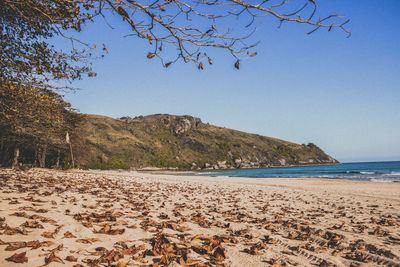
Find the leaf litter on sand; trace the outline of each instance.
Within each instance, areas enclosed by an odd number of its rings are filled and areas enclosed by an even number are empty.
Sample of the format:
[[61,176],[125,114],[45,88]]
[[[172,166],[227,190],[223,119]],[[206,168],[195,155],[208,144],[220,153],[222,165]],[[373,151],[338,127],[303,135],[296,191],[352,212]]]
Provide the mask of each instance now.
[[[261,257],[266,248],[273,258],[280,254],[281,260],[272,263],[273,266],[293,266],[293,258],[301,257],[310,265],[331,266],[327,258],[317,258],[313,261],[307,259],[313,255],[324,255],[340,257],[345,263],[376,261],[371,255],[376,255],[384,259],[398,260],[396,253],[384,248],[382,243],[395,244],[397,237],[392,228],[399,224],[399,219],[389,214],[371,213],[366,209],[367,220],[362,221],[355,212],[351,214],[343,200],[336,201],[338,209],[329,210],[335,200],[314,199],[306,200],[301,194],[273,193],[264,194],[263,190],[255,191],[223,185],[165,183],[148,180],[141,183],[139,178],[126,182],[119,178],[114,179],[101,174],[64,173],[58,177],[70,177],[66,179],[54,179],[53,172],[41,171],[39,175],[28,178],[36,185],[27,183],[17,190],[31,193],[33,197],[18,197],[19,202],[29,201],[33,204],[43,204],[36,195],[54,195],[54,200],[48,202],[61,208],[62,215],[68,216],[80,225],[89,228],[92,236],[115,235],[100,239],[81,236],[75,240],[77,246],[97,243],[98,247],[87,253],[96,259],[83,258],[82,262],[91,265],[124,265],[133,261],[137,264],[152,264],[160,266],[175,263],[185,266],[222,265],[231,263],[231,250],[240,250],[239,255],[255,260]],[[14,228],[6,225],[4,220],[0,219],[0,234],[10,235],[38,233],[47,238],[60,238],[67,243],[65,238],[75,238],[75,230],[58,235],[60,231],[48,231],[46,223],[57,224],[54,219],[40,215],[48,211],[47,207],[31,207],[25,206],[11,215],[28,219],[22,226]],[[32,241],[24,243],[15,243],[1,242],[10,251],[26,248],[36,248],[46,246],[41,242]],[[60,258],[56,250],[46,255],[46,262],[60,263],[74,258]],[[364,235],[369,235],[372,244],[351,243]],[[127,241],[126,236],[142,231],[145,237],[135,240]],[[111,248],[105,243],[114,238],[119,239]],[[293,206],[293,199],[304,204],[304,208]],[[14,192],[13,183],[7,183],[7,191]],[[31,174],[21,174],[18,183],[29,176]],[[247,196],[248,205],[242,204],[246,197],[241,198],[237,196]],[[317,224],[324,220],[329,220],[329,225]],[[178,200],[170,197],[175,192],[179,195]],[[355,228],[354,237],[347,235],[347,231],[352,232]],[[246,226],[239,230],[234,225]],[[47,228],[42,231],[39,225]],[[6,202],[14,200],[10,197]]]
[[26,256],[26,252],[22,252],[22,253],[15,254],[8,258],[6,258],[6,260],[11,262],[18,263],[23,263],[28,262],[28,258]]

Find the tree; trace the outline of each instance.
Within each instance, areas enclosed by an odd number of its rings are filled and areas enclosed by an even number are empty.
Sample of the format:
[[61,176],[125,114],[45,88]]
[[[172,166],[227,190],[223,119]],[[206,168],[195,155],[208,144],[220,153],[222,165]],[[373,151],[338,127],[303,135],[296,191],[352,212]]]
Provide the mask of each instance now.
[[[66,131],[72,132],[76,125],[80,120],[80,116],[71,110],[70,105],[62,99],[62,96],[48,89],[28,88],[11,84],[2,84],[0,87],[0,128],[3,130],[0,132],[1,144],[0,151],[2,156],[0,159],[5,165],[16,165],[20,156],[21,148],[26,152],[24,157],[30,157],[30,160],[41,167],[46,166],[46,157],[51,151],[59,156],[61,151],[67,151],[68,147],[64,140]],[[12,163],[8,160],[13,157]]]
[[[49,150],[57,150],[57,156],[64,147],[66,142],[62,142],[66,131],[76,124],[73,120],[76,115],[69,109],[70,105],[63,100],[61,96],[52,90],[61,88],[55,84],[56,79],[70,81],[81,78],[84,73],[91,74],[88,59],[92,57],[87,45],[83,49],[79,50],[74,47],[69,51],[62,51],[51,44],[52,37],[61,36],[70,39],[73,43],[79,41],[65,35],[69,28],[79,32],[83,24],[90,21],[92,17],[89,13],[81,12],[81,8],[90,8],[82,1],[58,0],[54,1],[18,0],[5,0],[0,2],[0,49],[1,53],[0,62],[0,112],[1,162],[7,165],[16,165],[21,155],[21,147],[24,151],[24,156],[44,167]],[[13,158],[11,163],[9,158]]]
[[64,52],[55,48],[49,40],[56,36],[65,36],[64,31],[71,28],[77,31],[81,31],[81,25],[92,18],[90,14],[80,12],[80,5],[79,1],[58,0],[54,1],[18,0],[5,0],[0,2],[0,35],[1,33],[0,46],[1,55],[0,64],[0,81],[5,81],[37,87],[53,87],[48,82],[61,79],[73,80],[81,77],[82,74],[89,71],[87,64],[77,65],[78,61],[89,56],[85,51],[80,51],[73,49],[68,52]]

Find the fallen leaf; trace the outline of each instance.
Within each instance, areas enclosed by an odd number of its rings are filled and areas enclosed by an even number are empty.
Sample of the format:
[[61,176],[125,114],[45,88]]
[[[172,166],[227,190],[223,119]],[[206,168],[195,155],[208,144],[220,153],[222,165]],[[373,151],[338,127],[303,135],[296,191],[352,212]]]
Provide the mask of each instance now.
[[96,238],[88,238],[86,239],[77,239],[76,242],[86,244],[90,244],[92,243],[101,241],[100,239]]
[[116,266],[117,267],[126,267],[126,264],[123,262],[118,262]]
[[67,238],[75,238],[77,237],[70,232],[68,231],[64,233],[64,237]]
[[8,258],[6,258],[6,260],[12,262],[17,263],[21,263],[28,262],[28,258],[26,256],[26,252],[22,252],[24,253],[15,254]]
[[51,262],[55,262],[64,263],[64,262],[60,257],[56,256],[54,252],[52,252],[49,256],[45,258],[45,266],[51,263]]
[[67,261],[73,262],[77,262],[77,258],[71,255],[68,256],[64,259]]

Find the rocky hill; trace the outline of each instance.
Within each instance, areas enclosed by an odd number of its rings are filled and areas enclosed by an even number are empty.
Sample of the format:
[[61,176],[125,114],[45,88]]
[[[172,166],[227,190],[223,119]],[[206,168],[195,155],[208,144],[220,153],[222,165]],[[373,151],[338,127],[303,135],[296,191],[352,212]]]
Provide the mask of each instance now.
[[189,116],[179,116],[163,114],[147,116],[141,116],[133,118],[125,117],[117,119],[96,115],[87,115],[74,146],[76,161],[79,166],[90,168],[143,168],[148,167],[190,169],[216,169],[239,168],[252,168],[320,164],[335,164],[339,162],[326,154],[314,144],[301,145],[273,138],[243,132],[203,123],[200,119]]

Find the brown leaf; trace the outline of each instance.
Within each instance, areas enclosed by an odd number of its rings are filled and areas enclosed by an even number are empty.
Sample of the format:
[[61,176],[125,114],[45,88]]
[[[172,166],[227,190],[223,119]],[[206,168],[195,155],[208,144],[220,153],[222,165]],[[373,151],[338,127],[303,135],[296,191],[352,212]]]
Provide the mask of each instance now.
[[64,237],[67,238],[75,238],[77,237],[70,232],[68,231],[64,233]]
[[156,54],[154,53],[149,52],[147,55],[148,60],[149,59],[153,59],[151,58],[155,57]]
[[159,4],[157,4],[159,7],[161,11],[166,11],[165,7],[163,5]]
[[117,263],[116,267],[126,267],[126,264],[125,263],[120,261],[120,262]]
[[97,238],[89,238],[87,239],[77,239],[76,242],[86,244],[90,244],[95,242],[99,242],[101,240]]
[[30,228],[38,228],[43,229],[44,227],[42,225],[35,221],[27,221],[23,224],[22,225],[22,226]]
[[198,66],[198,67],[199,70],[203,70],[204,68],[203,64],[201,61]]
[[33,249],[37,249],[41,247],[42,245],[42,243],[37,240],[33,241],[30,241],[26,243],[27,248],[28,247],[31,247]]
[[209,57],[208,56],[208,61],[211,66],[213,63],[212,59]]
[[51,241],[43,241],[42,243],[41,241],[41,246],[44,247],[49,247],[55,245],[55,243]]
[[8,258],[6,258],[6,260],[12,262],[17,263],[21,263],[28,262],[28,258],[26,256],[26,252],[22,252],[24,253],[15,254]]
[[26,242],[10,242],[8,246],[4,249],[7,251],[13,251],[23,248],[27,246]]
[[13,228],[6,226],[4,232],[2,233],[8,235],[12,235],[19,234],[26,235],[28,234],[26,230],[25,229],[21,229],[17,227],[18,228]]
[[235,68],[238,69],[239,69],[239,60],[237,60],[234,65]]
[[226,256],[225,255],[225,250],[220,246],[218,247],[217,247],[213,255],[214,259],[217,261],[224,261]]
[[77,262],[78,259],[75,257],[71,255],[68,256],[64,259],[71,262]]
[[208,250],[207,252],[207,249],[201,246],[197,246],[195,245],[190,248],[197,253],[202,255],[207,254]]
[[54,233],[48,232],[44,232],[40,235],[46,238],[54,238]]
[[55,262],[64,263],[64,262],[60,257],[56,256],[54,252],[52,253],[47,257],[45,259],[45,266],[51,263],[51,262]]

